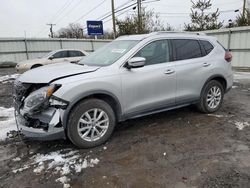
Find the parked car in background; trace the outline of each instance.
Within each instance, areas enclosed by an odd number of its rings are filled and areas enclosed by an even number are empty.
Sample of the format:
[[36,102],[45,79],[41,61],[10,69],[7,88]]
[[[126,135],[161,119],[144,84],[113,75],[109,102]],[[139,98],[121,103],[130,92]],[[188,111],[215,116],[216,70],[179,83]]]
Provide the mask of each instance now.
[[30,69],[36,68],[41,66],[51,64],[64,62],[75,63],[79,62],[84,56],[88,55],[89,54],[85,51],[70,49],[61,49],[63,50],[59,50],[53,51],[45,55],[40,58],[32,59],[23,61],[17,64],[16,67],[17,72],[22,73]]
[[125,120],[194,104],[204,113],[212,113],[217,111],[222,105],[224,94],[229,91],[233,83],[233,74],[231,68],[232,55],[219,44],[216,38],[198,33],[178,33],[158,32],[142,35],[122,36],[83,59],[77,64],[69,64],[52,65],[29,71],[21,75],[14,83],[13,96],[18,126],[26,137],[41,139],[55,139],[68,137],[75,145],[81,148],[93,147],[104,143],[111,135],[117,123]]
[[2,61],[4,62],[0,62],[0,68],[3,68],[14,67],[18,64],[17,63],[12,61]]

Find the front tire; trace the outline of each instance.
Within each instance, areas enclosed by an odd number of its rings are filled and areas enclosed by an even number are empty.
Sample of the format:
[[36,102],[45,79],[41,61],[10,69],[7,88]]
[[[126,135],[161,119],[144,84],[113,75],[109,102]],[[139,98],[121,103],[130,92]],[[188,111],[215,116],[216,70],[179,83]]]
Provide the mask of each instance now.
[[73,144],[80,148],[88,148],[97,146],[107,141],[110,137],[114,129],[116,122],[115,114],[112,108],[109,104],[102,100],[96,99],[90,99],[81,102],[74,107],[69,116],[67,128],[67,134],[69,138]]
[[201,93],[200,101],[197,105],[198,108],[201,112],[206,113],[213,113],[217,111],[221,106],[223,101],[224,95],[224,89],[221,83],[215,80],[211,80],[205,85]]

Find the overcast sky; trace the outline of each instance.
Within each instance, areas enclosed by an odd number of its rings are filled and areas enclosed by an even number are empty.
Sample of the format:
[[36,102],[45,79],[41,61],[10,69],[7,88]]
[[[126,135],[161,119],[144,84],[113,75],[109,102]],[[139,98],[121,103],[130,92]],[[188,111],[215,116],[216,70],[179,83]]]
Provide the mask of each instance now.
[[[111,13],[111,0],[0,0],[0,37],[24,37],[25,33],[27,37],[48,37],[49,30],[49,26],[45,25],[48,23],[55,23],[54,31],[66,26],[70,23],[78,22],[84,27],[86,23],[86,20],[95,20],[107,14]],[[152,9],[160,15],[160,19],[166,24],[168,23],[176,29],[181,29],[185,23],[191,22],[189,16],[191,3],[190,0],[161,0],[157,2],[143,3],[143,5],[148,10]],[[220,20],[225,20],[225,24],[230,19],[234,19],[239,13],[232,11],[239,8],[242,12],[243,0],[212,0],[213,7],[211,11],[215,10],[217,7],[221,11]],[[115,0],[115,8],[132,4],[136,0]],[[110,19],[111,17],[104,20],[104,29],[108,30],[112,29],[112,23]],[[132,6],[127,12],[119,16],[119,18],[123,18],[127,14],[133,14]],[[124,12],[117,13],[117,16]],[[145,0],[149,2],[154,0]]]

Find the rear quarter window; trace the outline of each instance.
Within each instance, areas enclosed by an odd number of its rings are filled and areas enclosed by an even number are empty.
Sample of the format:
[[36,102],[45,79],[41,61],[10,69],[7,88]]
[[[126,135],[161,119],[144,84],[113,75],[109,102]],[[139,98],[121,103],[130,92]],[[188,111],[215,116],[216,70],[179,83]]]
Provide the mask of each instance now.
[[200,40],[200,42],[204,49],[206,53],[206,55],[210,53],[214,48],[214,46],[209,42],[204,40]]

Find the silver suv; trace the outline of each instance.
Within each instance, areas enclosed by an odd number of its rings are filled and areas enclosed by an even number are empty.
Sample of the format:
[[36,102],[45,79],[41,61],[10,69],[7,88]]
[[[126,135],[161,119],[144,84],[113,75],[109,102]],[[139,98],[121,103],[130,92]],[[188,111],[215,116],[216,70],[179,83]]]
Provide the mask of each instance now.
[[189,105],[196,104],[201,112],[208,113],[213,113],[221,107],[224,95],[231,87],[233,83],[233,75],[231,69],[231,54],[220,45],[215,38],[199,33],[191,33],[157,32],[152,34],[124,36],[118,38],[104,47],[86,57],[77,64],[64,63],[42,67],[29,71],[20,76],[14,83],[13,94],[18,127],[26,137],[38,139],[56,139],[68,137],[75,145],[81,148],[93,147],[104,143],[111,135],[117,123],[129,119]]

